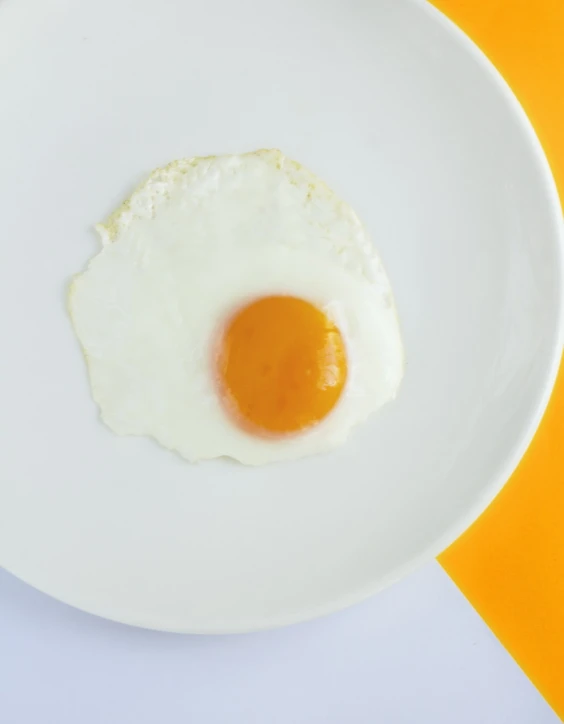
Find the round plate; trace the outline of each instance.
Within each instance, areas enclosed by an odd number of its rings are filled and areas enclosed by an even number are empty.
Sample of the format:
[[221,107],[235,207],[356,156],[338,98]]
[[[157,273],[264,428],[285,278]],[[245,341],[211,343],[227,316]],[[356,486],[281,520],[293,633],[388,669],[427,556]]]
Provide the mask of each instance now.
[[[525,115],[497,73],[467,38],[429,5],[409,0],[378,0],[374,2],[182,0],[5,0],[0,6],[0,139],[3,259],[0,272],[2,441],[0,468],[0,563],[18,576],[58,598],[103,616],[142,626],[193,632],[241,631],[285,624],[331,611],[369,595],[438,553],[484,509],[505,482],[531,439],[549,397],[562,347],[562,234],[560,208],[547,163]],[[222,460],[193,466],[147,439],[118,437],[102,425],[90,396],[85,367],[64,306],[69,279],[98,248],[92,225],[106,216],[154,168],[178,157],[253,150],[275,146],[315,171],[358,211],[370,230],[389,273],[398,304],[408,362],[400,397],[356,430],[347,444],[329,455],[252,469]]]

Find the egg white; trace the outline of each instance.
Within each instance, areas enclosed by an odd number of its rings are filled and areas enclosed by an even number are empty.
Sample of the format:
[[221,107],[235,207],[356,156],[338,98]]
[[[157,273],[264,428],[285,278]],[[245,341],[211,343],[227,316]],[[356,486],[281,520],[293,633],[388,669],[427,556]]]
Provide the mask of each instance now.
[[[99,230],[105,246],[73,283],[68,297],[71,317],[87,361],[92,392],[105,423],[118,434],[147,435],[191,461],[227,455],[249,465],[296,458],[326,450],[345,441],[352,427],[395,396],[403,374],[403,349],[389,281],[365,231],[353,211],[310,172],[273,150],[251,154],[179,161],[154,172],[149,179]],[[289,294],[313,302],[336,322],[345,340],[349,369],[347,383],[336,408],[319,424],[298,435],[272,440],[254,436],[239,428],[227,414],[218,396],[211,352],[219,330],[236,309],[252,299],[274,294]]]

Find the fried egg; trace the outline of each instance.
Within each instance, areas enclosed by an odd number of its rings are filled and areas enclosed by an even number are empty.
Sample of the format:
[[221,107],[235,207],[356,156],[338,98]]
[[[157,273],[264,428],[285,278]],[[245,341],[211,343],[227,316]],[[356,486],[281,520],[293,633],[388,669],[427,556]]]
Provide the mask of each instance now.
[[97,226],[103,248],[74,279],[69,290],[69,312],[86,360],[92,392],[104,422],[117,434],[150,436],[190,461],[228,456],[250,465],[297,458],[327,450],[345,441],[351,429],[395,396],[403,375],[403,347],[390,283],[366,232],[353,210],[311,172],[276,151],[259,151],[247,154],[179,160],[155,171],[106,222]]

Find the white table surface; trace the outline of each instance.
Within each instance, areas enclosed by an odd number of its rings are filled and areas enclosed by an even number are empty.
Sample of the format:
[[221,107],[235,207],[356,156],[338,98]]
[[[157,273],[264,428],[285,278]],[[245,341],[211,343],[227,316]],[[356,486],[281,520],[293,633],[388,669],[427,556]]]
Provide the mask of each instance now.
[[50,599],[0,570],[0,721],[4,724],[212,724],[412,724],[556,724],[559,720],[439,566],[435,562],[390,589],[357,606],[326,618],[280,630],[240,636],[203,637],[174,635],[134,629],[90,616]]

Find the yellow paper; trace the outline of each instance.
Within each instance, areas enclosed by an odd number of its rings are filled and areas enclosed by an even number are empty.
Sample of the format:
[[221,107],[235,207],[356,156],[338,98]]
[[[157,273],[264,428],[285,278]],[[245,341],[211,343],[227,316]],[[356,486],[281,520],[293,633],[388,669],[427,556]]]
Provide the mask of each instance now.
[[[559,715],[564,718],[564,369],[562,369],[546,415],[530,448],[515,474],[488,510],[439,560],[442,565]],[[564,199],[564,0],[434,0],[434,4],[454,21],[476,42],[502,73],[526,110],[545,149],[561,194]]]

